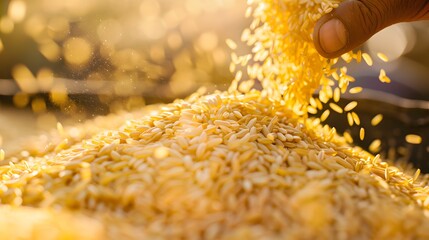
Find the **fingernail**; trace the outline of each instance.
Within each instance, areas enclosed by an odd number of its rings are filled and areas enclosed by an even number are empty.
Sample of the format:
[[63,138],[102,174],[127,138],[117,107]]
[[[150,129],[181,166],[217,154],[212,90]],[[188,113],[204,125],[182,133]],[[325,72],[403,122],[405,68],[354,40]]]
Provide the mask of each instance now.
[[328,21],[321,26],[319,30],[319,39],[322,49],[327,53],[333,53],[338,51],[344,47],[346,45],[347,41],[347,36],[345,27],[343,23],[339,20],[334,18]]

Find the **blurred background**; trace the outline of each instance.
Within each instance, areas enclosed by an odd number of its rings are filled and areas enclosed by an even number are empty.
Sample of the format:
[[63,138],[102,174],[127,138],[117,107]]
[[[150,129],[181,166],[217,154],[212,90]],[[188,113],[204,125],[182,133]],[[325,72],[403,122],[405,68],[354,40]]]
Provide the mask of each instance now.
[[[0,0],[0,147],[7,148],[7,144],[17,139],[32,135],[54,128],[59,121],[66,125],[80,122],[92,117],[125,110],[129,111],[147,104],[166,102],[189,95],[201,86],[207,87],[209,91],[226,89],[233,77],[229,70],[231,51],[224,41],[229,38],[239,44],[237,51],[244,53],[249,52],[249,48],[240,43],[241,31],[249,25],[249,19],[244,18],[246,0],[70,0],[66,1],[50,0]],[[368,126],[366,141],[356,143],[367,148],[373,139],[382,139],[381,151],[387,156],[392,147],[403,150],[395,151],[394,158],[403,157],[412,158],[420,168],[429,164],[429,22],[395,25],[384,30],[372,38],[363,48],[373,56],[374,64],[372,69],[363,64],[351,65],[348,71],[359,81],[355,83],[367,89],[360,94],[345,96],[345,99],[359,99],[360,104],[357,110],[363,118],[361,122],[369,122],[374,115],[380,112],[384,114],[384,121],[376,128]],[[337,127],[341,133],[347,129],[353,136],[357,135],[358,128],[348,128],[346,117],[333,114],[328,123]],[[408,143],[404,139],[409,132],[423,136],[423,143],[417,145]],[[385,69],[393,83],[387,84],[378,81],[380,68]],[[378,52],[384,52],[390,59],[390,63],[384,63],[375,57]]]
[[[3,142],[12,137],[22,135],[14,133],[24,128],[28,134],[55,127],[57,120],[70,123],[121,110],[129,110],[147,104],[161,102],[170,102],[176,98],[185,97],[200,87],[205,86],[209,89],[226,89],[232,77],[229,70],[230,51],[225,43],[225,38],[239,39],[241,32],[248,24],[243,17],[246,2],[235,0],[75,0],[68,1],[46,0],[1,0],[0,11],[0,101],[3,121],[9,122],[0,127],[0,133],[3,137]],[[5,116],[6,112],[11,112],[18,117]],[[29,117],[34,121],[28,124]],[[26,118],[21,115],[29,113]]]

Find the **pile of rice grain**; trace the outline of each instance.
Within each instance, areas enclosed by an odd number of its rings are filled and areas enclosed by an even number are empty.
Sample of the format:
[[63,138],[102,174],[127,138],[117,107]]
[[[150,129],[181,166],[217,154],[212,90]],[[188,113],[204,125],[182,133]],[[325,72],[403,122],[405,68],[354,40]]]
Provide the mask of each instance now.
[[[376,239],[423,239],[429,237],[429,222],[426,217],[429,201],[428,189],[417,180],[360,149],[351,147],[330,128],[321,126],[318,119],[302,119],[279,102],[268,100],[257,91],[252,91],[244,95],[221,93],[204,96],[195,95],[186,100],[178,100],[145,117],[128,121],[116,131],[103,131],[58,153],[52,152],[40,157],[23,157],[1,167],[0,196],[1,202],[6,205],[53,209],[60,211],[76,211],[97,222],[97,233],[104,234],[111,239],[180,239]],[[7,232],[16,229],[0,229]],[[24,218],[21,224],[27,224]]]
[[[194,94],[186,100],[178,100],[171,104],[142,109],[139,113],[123,116],[110,116],[79,126],[64,129],[59,125],[60,134],[47,140],[52,144],[25,148],[17,154],[9,154],[0,167],[0,235],[13,239],[278,239],[429,239],[429,189],[419,176],[419,170],[412,176],[357,147],[350,146],[334,129],[320,124],[321,120],[305,117],[309,104],[319,106],[333,97],[332,92],[344,92],[352,78],[347,76],[345,68],[331,70],[336,60],[329,61],[319,56],[311,44],[311,25],[323,13],[331,11],[339,1],[291,1],[249,0],[250,4],[257,4],[253,14],[255,21],[244,39],[255,45],[252,58],[260,64],[249,65],[248,73],[251,79],[259,79],[265,87],[263,91],[252,90],[248,80],[243,88],[235,79],[229,92],[217,92],[211,95]],[[361,53],[349,54],[342,57],[347,60],[354,59],[360,61]],[[319,99],[311,98],[313,91],[322,85]],[[236,57],[235,62],[244,65],[249,57]],[[337,91],[331,88],[335,83],[339,85]],[[28,222],[26,214],[33,216]]]

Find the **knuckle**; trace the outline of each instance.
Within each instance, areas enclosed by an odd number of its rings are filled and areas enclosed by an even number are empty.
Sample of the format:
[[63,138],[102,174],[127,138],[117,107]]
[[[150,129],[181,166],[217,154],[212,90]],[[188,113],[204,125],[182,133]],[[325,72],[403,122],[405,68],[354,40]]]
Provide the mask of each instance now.
[[384,1],[355,1],[355,7],[357,8],[357,12],[362,23],[365,28],[362,29],[368,33],[373,33],[382,28],[386,25],[386,18],[389,14],[389,8],[388,4]]
[[420,19],[428,16],[429,12],[429,1],[427,0],[417,0],[413,1],[401,0],[401,6],[405,6],[408,10],[408,14],[407,18],[410,18],[407,20],[412,20],[412,21],[416,20],[420,20]]

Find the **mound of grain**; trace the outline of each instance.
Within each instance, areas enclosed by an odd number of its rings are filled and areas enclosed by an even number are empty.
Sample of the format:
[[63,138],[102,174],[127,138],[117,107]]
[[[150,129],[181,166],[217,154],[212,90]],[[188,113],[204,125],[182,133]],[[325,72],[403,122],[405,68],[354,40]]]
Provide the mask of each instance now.
[[[58,153],[52,152],[41,157],[22,157],[1,167],[0,196],[2,204],[79,212],[102,223],[109,239],[125,238],[134,239],[150,238],[223,239],[366,239],[409,238],[416,239],[429,237],[429,221],[425,216],[429,202],[428,190],[416,179],[361,150],[350,146],[329,127],[322,127],[317,120],[303,120],[282,104],[262,97],[257,90],[244,95],[223,93],[205,96],[193,96],[188,100],[179,100],[162,108],[146,117],[129,120],[117,130],[102,132]],[[17,229],[2,229],[3,234]]]

